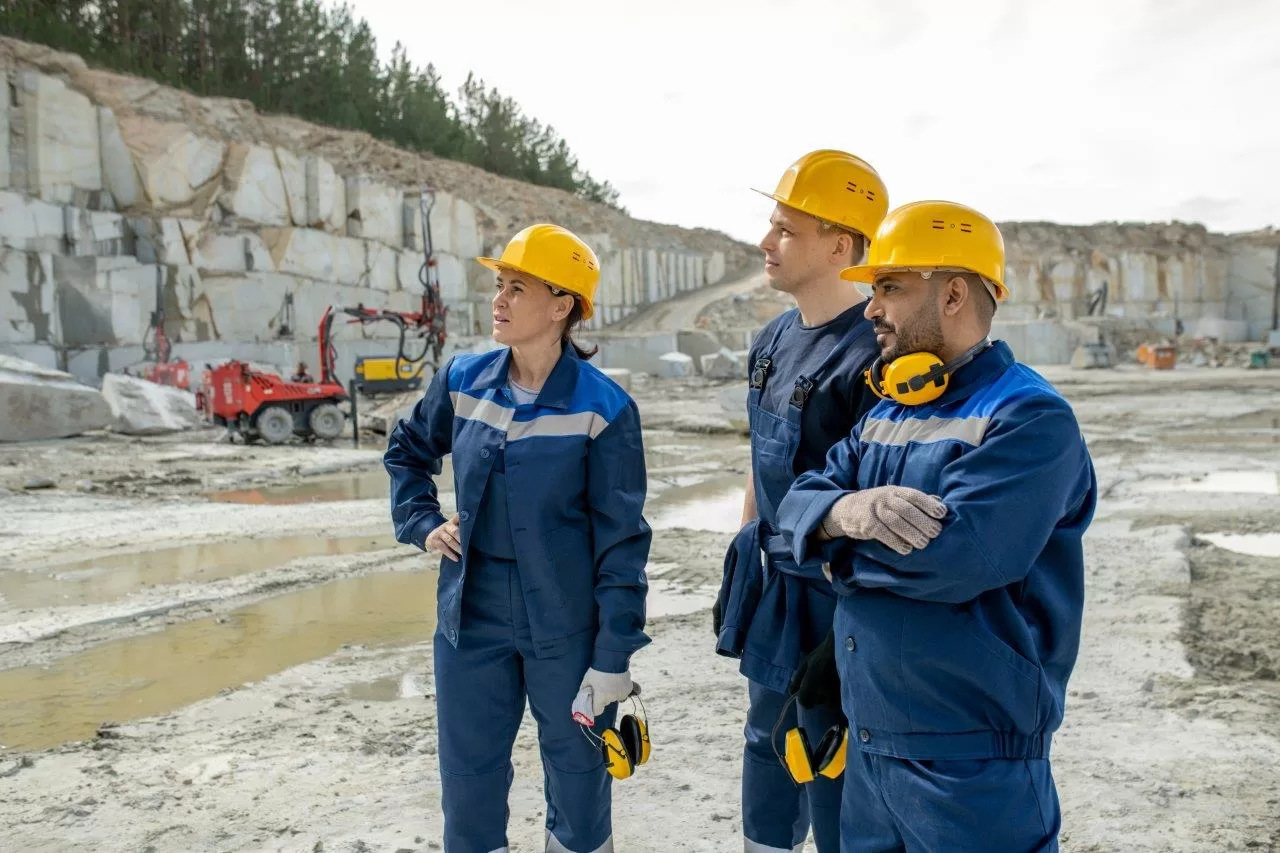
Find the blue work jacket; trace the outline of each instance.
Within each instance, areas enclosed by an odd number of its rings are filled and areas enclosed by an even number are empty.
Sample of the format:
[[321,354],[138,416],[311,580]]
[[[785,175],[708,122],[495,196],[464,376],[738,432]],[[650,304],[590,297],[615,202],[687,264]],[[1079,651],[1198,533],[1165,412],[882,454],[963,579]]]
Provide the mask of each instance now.
[[[824,470],[805,473],[790,489],[780,508],[780,528],[799,562],[819,555],[829,561],[838,598],[837,624],[846,627],[846,635],[836,637],[843,703],[863,750],[909,759],[1032,758],[1047,756],[1051,738],[1063,719],[1066,685],[1078,654],[1084,598],[1083,536],[1096,507],[1097,487],[1093,466],[1072,409],[1047,381],[1014,359],[1006,344],[997,342],[954,375],[942,397],[930,403],[908,407],[886,399],[873,408],[848,439],[832,447]],[[925,547],[902,556],[876,541],[822,540],[815,534],[834,503],[846,493],[888,485],[906,486],[940,497],[948,509],[940,534]]]
[[443,456],[452,453],[462,552],[461,562],[442,557],[438,607],[440,630],[453,646],[458,644],[462,593],[476,516],[497,453],[504,453],[510,523],[536,656],[553,657],[566,653],[571,639],[587,632],[594,634],[593,668],[609,672],[625,672],[631,655],[650,641],[645,632],[646,566],[652,533],[642,514],[646,493],[646,472],[638,410],[629,395],[567,345],[533,404],[516,406],[507,391],[510,349],[454,356],[435,376],[423,398],[391,434],[383,461],[391,481],[391,514],[398,541],[425,549],[425,537],[443,521],[434,477],[441,473]]

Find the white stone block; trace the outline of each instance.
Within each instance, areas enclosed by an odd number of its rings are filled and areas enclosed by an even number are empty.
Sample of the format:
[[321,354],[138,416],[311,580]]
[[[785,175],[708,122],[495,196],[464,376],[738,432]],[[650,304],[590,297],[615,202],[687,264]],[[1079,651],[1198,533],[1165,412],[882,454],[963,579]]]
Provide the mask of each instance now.
[[422,288],[419,277],[425,258],[413,250],[404,250],[397,253],[397,277],[400,290],[415,294],[421,294]]
[[68,88],[61,80],[25,70],[21,74],[23,115],[26,130],[28,185],[34,195],[44,200],[68,204],[75,199],[76,190],[97,191],[102,189],[102,181],[97,110],[87,97]]
[[601,368],[602,372],[607,377],[612,380],[625,391],[630,392],[632,385],[632,372],[624,368]]
[[403,204],[401,191],[377,182],[365,175],[346,178],[347,234],[352,237],[376,240],[394,248],[400,248],[403,243]]
[[679,352],[669,352],[659,357],[659,376],[666,378],[683,378],[692,376],[694,372],[694,363],[692,357]]
[[62,253],[65,249],[65,222],[62,206],[24,197],[17,193],[0,191],[0,244],[25,251]]
[[15,343],[56,342],[60,340],[51,255],[44,253],[28,253],[16,250],[0,249],[0,343]]
[[102,395],[110,408],[113,418],[111,429],[116,432],[133,435],[145,435],[166,433],[198,428],[202,425],[201,417],[195,408],[195,397],[192,392],[117,373],[107,373],[102,378]]
[[72,207],[63,207],[64,227],[68,253],[75,255],[92,255],[115,256],[132,251],[133,231],[122,214],[100,211],[90,211]]
[[132,208],[145,198],[134,161],[121,133],[113,111],[107,107],[98,107],[99,138],[103,188],[109,192],[118,208]]
[[397,289],[398,281],[398,252],[376,241],[365,241],[366,251],[366,264],[367,272],[363,283],[372,289],[388,293]]
[[282,178],[289,221],[298,226],[309,226],[307,190],[307,175],[305,165],[297,156],[287,149],[277,146],[274,150],[275,159]]
[[719,282],[724,276],[726,272],[725,262],[725,256],[723,252],[717,251],[712,253],[707,263],[706,278],[706,284],[713,285]]
[[705,378],[719,380],[732,380],[744,378],[746,374],[745,366],[735,353],[727,348],[722,348],[719,352],[701,355],[701,373]]
[[0,421],[0,441],[10,442],[61,438],[103,428],[111,421],[111,411],[104,398],[96,389],[80,384],[69,374],[41,367],[21,359],[0,355],[0,410],[6,414]]
[[223,142],[198,137],[183,125],[159,122],[144,116],[117,117],[119,129],[134,162],[141,188],[147,202],[156,209],[191,208],[199,215],[218,191],[226,146]]
[[421,251],[423,250],[423,235],[421,206],[418,198],[411,198],[407,194],[402,204],[403,227],[404,231],[402,244],[404,248]]
[[127,220],[135,236],[137,257],[142,263],[171,265],[188,264],[192,262],[180,222],[173,218],[164,218],[154,219],[134,217]]
[[262,272],[275,270],[273,260],[261,236],[254,232],[230,233],[207,232],[195,235],[192,247],[190,263],[203,273],[229,273]]
[[364,241],[356,239],[332,235],[312,229],[284,228],[264,228],[261,234],[272,260],[272,267],[279,272],[328,282],[359,286],[366,275],[366,251]]
[[345,233],[347,214],[345,183],[327,160],[319,157],[306,157],[305,164],[307,226],[341,234]]
[[466,273],[466,267],[463,260],[453,255],[442,253],[435,253],[435,260],[442,300],[446,302],[460,302],[468,300],[468,281]]
[[228,152],[224,176],[227,194],[222,203],[234,216],[249,222],[265,225],[287,225],[292,221],[282,173],[273,149],[233,142]]
[[435,251],[447,253],[470,259],[482,254],[483,236],[479,231],[475,207],[465,200],[446,193],[437,193],[435,203],[430,214],[431,235]]

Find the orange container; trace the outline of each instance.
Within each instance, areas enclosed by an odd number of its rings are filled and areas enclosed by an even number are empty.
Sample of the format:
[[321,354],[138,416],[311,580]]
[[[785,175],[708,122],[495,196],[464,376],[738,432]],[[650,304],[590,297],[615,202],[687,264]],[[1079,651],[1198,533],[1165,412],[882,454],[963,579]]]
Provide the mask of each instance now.
[[1136,356],[1139,363],[1145,365],[1149,365],[1151,360],[1152,353],[1152,349],[1148,344],[1144,343],[1137,347]]
[[1151,366],[1162,371],[1175,368],[1177,351],[1175,347],[1171,346],[1158,346],[1152,351],[1151,360]]

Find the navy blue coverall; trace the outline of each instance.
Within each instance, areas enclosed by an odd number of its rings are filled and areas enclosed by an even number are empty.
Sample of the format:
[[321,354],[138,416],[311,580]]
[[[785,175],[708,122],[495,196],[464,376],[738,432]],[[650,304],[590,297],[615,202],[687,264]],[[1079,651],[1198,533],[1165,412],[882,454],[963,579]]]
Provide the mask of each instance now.
[[[771,735],[785,705],[788,682],[802,658],[824,639],[832,624],[836,598],[820,561],[796,561],[776,528],[778,505],[799,473],[821,466],[829,448],[847,435],[875,400],[861,376],[876,355],[874,335],[861,302],[825,324],[806,328],[793,308],[763,328],[751,353],[752,378],[748,397],[753,481],[758,517],[737,535],[727,554],[720,598],[722,621],[716,651],[741,659],[740,670],[748,679],[749,706],[745,730],[742,801],[745,848],[750,853],[787,853],[803,843],[811,825],[819,853],[835,853],[838,847],[842,779],[821,778],[797,787],[778,758]],[[792,704],[778,733],[800,724],[813,745],[842,717],[839,708],[798,709]]]
[[[435,482],[446,454],[452,454],[461,541],[461,562],[442,557],[434,651],[442,794],[446,853],[489,853],[506,850],[512,750],[527,698],[538,726],[545,777],[547,851],[612,851],[610,782],[600,752],[571,719],[570,708],[588,666],[604,672],[626,672],[631,655],[650,641],[644,632],[647,561],[652,532],[641,515],[647,491],[639,412],[625,391],[566,346],[533,404],[516,405],[508,388],[510,349],[454,356],[435,376],[424,397],[392,433],[384,462],[391,479],[391,513],[398,541],[424,548],[427,535],[443,522]],[[614,724],[615,705],[595,722],[599,729]]]

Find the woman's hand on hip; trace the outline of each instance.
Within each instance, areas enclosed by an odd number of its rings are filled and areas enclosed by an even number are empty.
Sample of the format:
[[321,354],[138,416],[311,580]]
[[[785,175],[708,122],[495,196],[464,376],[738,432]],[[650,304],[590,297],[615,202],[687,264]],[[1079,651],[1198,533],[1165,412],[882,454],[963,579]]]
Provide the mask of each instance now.
[[455,514],[452,518],[440,525],[430,532],[426,538],[425,543],[428,549],[437,551],[443,555],[455,561],[461,561],[461,547],[459,523],[459,517]]

